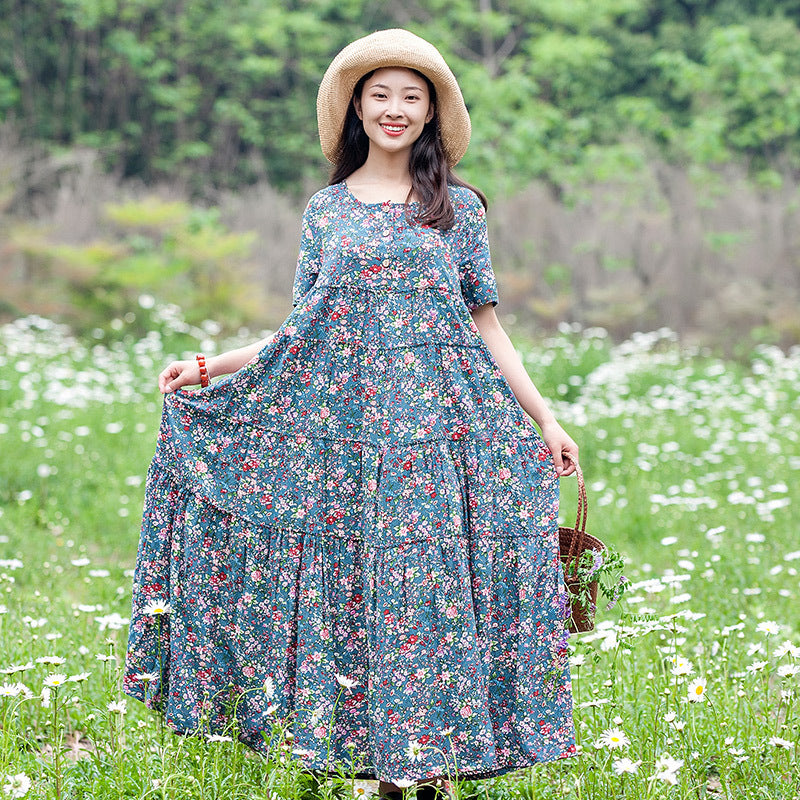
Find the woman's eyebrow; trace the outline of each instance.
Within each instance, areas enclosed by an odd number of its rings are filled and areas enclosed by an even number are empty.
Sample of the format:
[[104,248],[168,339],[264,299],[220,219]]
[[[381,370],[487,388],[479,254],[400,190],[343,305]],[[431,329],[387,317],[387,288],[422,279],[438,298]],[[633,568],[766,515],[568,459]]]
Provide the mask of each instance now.
[[[418,91],[422,91],[421,87],[413,85],[411,86],[402,87],[402,91],[414,90]],[[369,88],[377,88],[388,89],[392,88],[384,84],[376,83],[375,84],[371,84]]]

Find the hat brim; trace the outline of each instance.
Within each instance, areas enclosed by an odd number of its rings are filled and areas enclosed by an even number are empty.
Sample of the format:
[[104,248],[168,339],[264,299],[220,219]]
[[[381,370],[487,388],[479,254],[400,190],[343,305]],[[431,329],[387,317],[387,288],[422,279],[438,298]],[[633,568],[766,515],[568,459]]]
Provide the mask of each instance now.
[[356,84],[364,74],[383,67],[404,67],[414,69],[425,75],[435,87],[437,111],[444,152],[450,167],[458,163],[465,153],[470,140],[471,126],[469,115],[457,80],[439,52],[432,44],[410,32],[402,29],[389,29],[371,34],[349,44],[335,57],[324,74],[317,96],[317,118],[322,151],[328,161],[335,164],[346,113]]

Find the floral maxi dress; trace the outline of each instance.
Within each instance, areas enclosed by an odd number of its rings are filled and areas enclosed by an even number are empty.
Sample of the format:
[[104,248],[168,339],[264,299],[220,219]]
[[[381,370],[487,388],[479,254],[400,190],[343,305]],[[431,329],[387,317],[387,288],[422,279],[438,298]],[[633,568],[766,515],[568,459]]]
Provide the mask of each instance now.
[[[418,780],[440,775],[483,778],[576,754],[565,620],[570,615],[558,552],[558,481],[551,454],[517,400],[470,315],[470,309],[499,300],[489,254],[484,208],[467,188],[450,187],[456,224],[446,232],[412,222],[401,203],[363,203],[341,182],[315,193],[304,212],[292,312],[260,353],[243,368],[204,389],[166,394],[155,456],[148,472],[122,690],[160,712],[173,731],[206,735],[231,731],[252,749],[265,753],[278,742],[280,719],[292,729],[291,752],[308,770],[332,771],[339,765],[361,778]],[[166,613],[154,615],[152,603],[167,604]]]

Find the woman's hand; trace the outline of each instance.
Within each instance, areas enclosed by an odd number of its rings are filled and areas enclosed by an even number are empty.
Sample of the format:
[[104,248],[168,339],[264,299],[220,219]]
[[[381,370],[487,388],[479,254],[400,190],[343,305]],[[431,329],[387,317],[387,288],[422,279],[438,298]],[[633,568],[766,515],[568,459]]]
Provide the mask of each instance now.
[[163,394],[172,392],[181,387],[187,385],[196,385],[200,384],[200,370],[197,360],[187,361],[173,361],[159,374],[158,378],[159,390]]
[[559,478],[571,475],[575,472],[575,466],[578,462],[579,447],[557,422],[553,422],[541,428],[543,440],[551,451]]

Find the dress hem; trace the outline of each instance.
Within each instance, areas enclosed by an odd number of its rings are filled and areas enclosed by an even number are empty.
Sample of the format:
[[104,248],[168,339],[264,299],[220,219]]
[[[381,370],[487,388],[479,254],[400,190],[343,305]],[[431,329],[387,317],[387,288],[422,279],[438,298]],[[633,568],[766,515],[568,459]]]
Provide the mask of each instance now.
[[[499,766],[493,769],[481,770],[476,767],[469,767],[449,776],[444,771],[441,776],[449,780],[482,780],[522,770],[535,766],[578,756],[582,754],[573,745],[561,750],[553,757]],[[122,693],[139,701],[155,714],[160,714],[171,731],[177,735],[204,738],[195,730],[181,727],[168,720],[158,709],[143,699],[137,687],[124,687]],[[394,782],[390,779],[379,777],[376,771],[362,770],[352,774],[347,773],[346,776],[361,780],[379,780],[387,782]],[[334,770],[325,770],[319,767],[302,764],[302,771],[318,776],[334,777],[341,774]],[[263,752],[253,747],[240,735],[237,740],[255,754],[263,756]],[[434,776],[420,775],[404,780],[423,781],[432,780]]]

